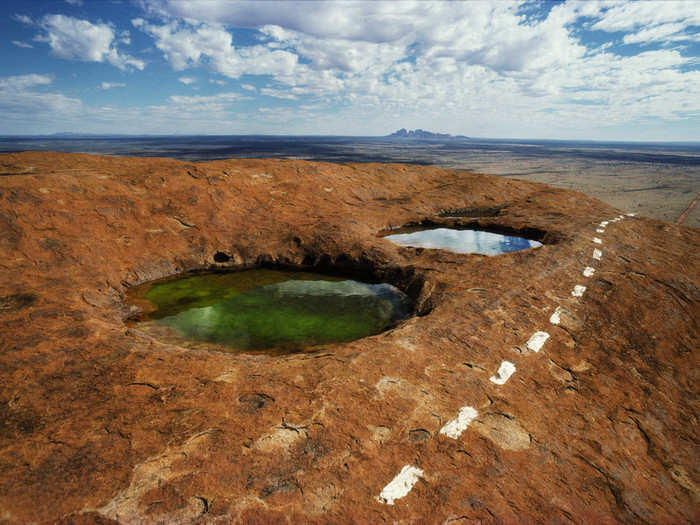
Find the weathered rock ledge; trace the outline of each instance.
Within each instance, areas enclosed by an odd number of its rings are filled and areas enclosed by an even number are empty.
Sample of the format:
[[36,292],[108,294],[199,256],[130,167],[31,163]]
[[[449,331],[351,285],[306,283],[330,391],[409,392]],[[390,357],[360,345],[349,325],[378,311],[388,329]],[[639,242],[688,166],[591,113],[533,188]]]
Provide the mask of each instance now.
[[[639,217],[626,217],[597,232],[600,222],[620,216],[620,211],[581,194],[508,179],[415,166],[365,164],[341,165],[295,161],[230,160],[196,164],[165,159],[117,158],[69,154],[23,153],[0,157],[0,523],[373,523],[386,522],[587,523],[626,522],[691,523],[700,521],[697,366],[700,307],[700,231]],[[162,344],[125,325],[124,293],[133,284],[209,265],[239,267],[272,262],[371,273],[395,281],[418,300],[422,313],[387,333],[315,352],[279,358],[191,350]],[[466,225],[473,214],[481,227],[534,234],[546,244],[542,248],[493,257],[401,248],[375,235],[383,229],[423,220]],[[390,505],[377,501],[381,490],[408,464],[423,472],[409,493]],[[467,405],[479,414],[455,440],[439,431]],[[516,364],[516,373],[502,386],[489,381],[504,360]],[[525,344],[537,330],[551,336],[537,353]],[[462,211],[458,219],[440,217],[441,210]],[[581,298],[571,295],[575,285],[587,286]],[[560,325],[548,321],[559,306]],[[586,266],[596,269],[591,277],[581,275]],[[219,251],[230,259],[216,264]]]

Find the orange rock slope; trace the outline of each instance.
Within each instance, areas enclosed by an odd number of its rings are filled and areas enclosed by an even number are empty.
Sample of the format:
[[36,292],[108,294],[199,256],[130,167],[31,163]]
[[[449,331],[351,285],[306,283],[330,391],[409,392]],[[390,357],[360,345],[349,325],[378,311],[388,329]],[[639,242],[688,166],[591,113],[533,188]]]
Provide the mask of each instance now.
[[[697,371],[700,231],[630,215],[578,193],[503,178],[415,166],[367,164],[342,165],[275,160],[229,160],[197,164],[165,159],[115,158],[73,154],[25,153],[0,157],[0,523],[415,523],[632,522],[689,523],[700,521]],[[180,272],[213,266],[239,268],[276,263],[374,276],[397,284],[416,300],[419,314],[387,333],[306,353],[277,357],[188,349],[161,343],[123,323],[131,309],[122,301],[129,286]],[[400,247],[376,235],[381,229],[425,221],[524,233],[545,243],[541,248],[492,257]],[[228,255],[229,262],[214,263],[217,252]],[[443,209],[459,218],[441,217]]]

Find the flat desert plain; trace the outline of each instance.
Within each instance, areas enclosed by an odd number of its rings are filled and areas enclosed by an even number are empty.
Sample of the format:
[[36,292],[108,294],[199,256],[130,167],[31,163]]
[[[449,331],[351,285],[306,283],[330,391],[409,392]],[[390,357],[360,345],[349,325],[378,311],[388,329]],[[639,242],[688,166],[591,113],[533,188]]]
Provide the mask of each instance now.
[[[624,162],[590,159],[549,157],[522,158],[509,153],[498,157],[491,156],[471,159],[467,162],[451,163],[439,163],[440,167],[464,169],[474,172],[512,177],[516,179],[544,183],[555,187],[579,191],[625,211],[670,222],[676,222],[700,193],[700,168],[696,166],[684,166],[637,162]],[[700,227],[700,206],[695,206],[682,221],[683,226]]]

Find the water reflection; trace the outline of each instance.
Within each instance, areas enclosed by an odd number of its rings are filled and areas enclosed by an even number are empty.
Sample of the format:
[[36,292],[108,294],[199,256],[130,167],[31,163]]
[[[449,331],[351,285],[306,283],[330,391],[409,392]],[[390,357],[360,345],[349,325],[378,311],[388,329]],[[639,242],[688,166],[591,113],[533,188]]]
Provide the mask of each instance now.
[[373,284],[305,272],[287,272],[272,270],[249,270],[235,273],[199,275],[155,284],[142,295],[158,308],[138,324],[140,328],[168,342],[181,343],[188,341],[198,341],[222,345],[238,350],[252,350],[275,349],[272,353],[284,353],[297,351],[309,346],[352,340],[379,333],[411,315],[411,303],[408,297],[390,284]]
[[386,238],[403,246],[449,250],[458,253],[474,253],[486,255],[494,255],[528,249],[541,246],[540,242],[519,237],[474,230],[462,230],[447,228],[421,228],[406,232],[387,235]]

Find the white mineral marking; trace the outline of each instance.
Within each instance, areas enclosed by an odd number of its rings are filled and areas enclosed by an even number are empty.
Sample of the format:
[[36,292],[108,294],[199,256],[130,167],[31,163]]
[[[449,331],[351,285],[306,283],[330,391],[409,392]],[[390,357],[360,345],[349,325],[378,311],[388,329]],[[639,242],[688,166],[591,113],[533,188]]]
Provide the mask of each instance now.
[[636,215],[636,213],[626,213],[626,216],[631,217],[637,216]]
[[549,322],[554,325],[559,325],[561,318],[561,314],[564,310],[562,308],[558,306],[550,317]]
[[537,331],[530,338],[526,344],[527,348],[535,352],[539,352],[539,351],[550,336],[547,332]]
[[377,499],[381,503],[393,505],[395,500],[402,498],[408,494],[420,477],[424,476],[423,470],[415,466],[405,465],[398,475],[388,484],[384,488]]
[[594,237],[593,240],[594,243],[598,244],[602,244],[602,240],[600,238],[596,237]]
[[597,228],[596,231],[598,233],[604,233],[605,231],[605,229],[601,228]]
[[601,250],[597,249],[594,249],[593,252],[593,256],[592,254],[593,259],[600,260],[603,254]]
[[586,267],[583,271],[583,276],[586,277],[590,277],[595,273],[595,269],[591,267]]
[[586,289],[586,287],[581,285],[576,285],[571,293],[572,296],[577,297],[581,297],[584,293]]
[[602,221],[600,224],[601,227],[604,227],[608,225],[609,223],[609,221]]
[[440,433],[445,435],[453,439],[457,439],[461,434],[478,415],[477,411],[472,407],[466,406],[461,408],[456,419],[452,420],[441,428]]
[[507,361],[503,361],[500,366],[496,374],[490,378],[490,381],[496,384],[501,385],[505,384],[505,383],[515,371],[516,369],[514,364]]

